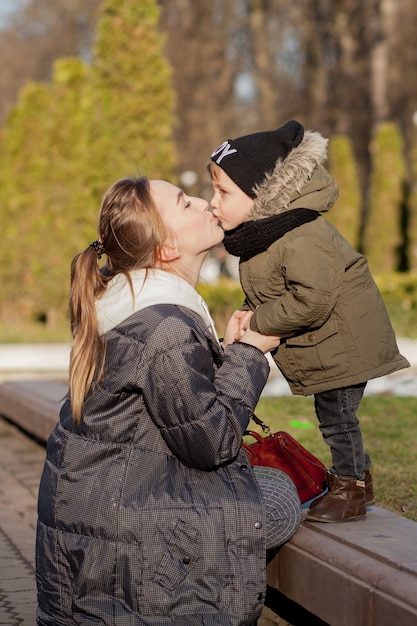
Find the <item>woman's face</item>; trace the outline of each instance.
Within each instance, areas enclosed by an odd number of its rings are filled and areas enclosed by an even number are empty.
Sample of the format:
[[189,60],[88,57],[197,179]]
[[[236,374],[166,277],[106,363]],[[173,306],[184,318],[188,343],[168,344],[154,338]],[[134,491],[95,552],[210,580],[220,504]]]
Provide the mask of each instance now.
[[179,188],[167,182],[159,180],[150,180],[150,187],[152,196],[164,222],[174,236],[174,244],[182,258],[191,257],[196,257],[209,250],[222,241],[224,236],[222,228],[218,225],[218,221],[208,209],[208,202],[200,198],[188,196]]

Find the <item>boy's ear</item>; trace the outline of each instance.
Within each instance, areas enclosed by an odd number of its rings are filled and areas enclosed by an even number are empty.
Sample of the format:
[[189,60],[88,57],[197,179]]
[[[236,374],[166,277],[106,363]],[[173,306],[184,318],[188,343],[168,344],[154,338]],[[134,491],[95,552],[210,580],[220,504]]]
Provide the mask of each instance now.
[[161,262],[169,263],[174,261],[180,258],[180,254],[177,247],[175,245],[167,243],[163,243],[159,249],[157,254],[158,258]]

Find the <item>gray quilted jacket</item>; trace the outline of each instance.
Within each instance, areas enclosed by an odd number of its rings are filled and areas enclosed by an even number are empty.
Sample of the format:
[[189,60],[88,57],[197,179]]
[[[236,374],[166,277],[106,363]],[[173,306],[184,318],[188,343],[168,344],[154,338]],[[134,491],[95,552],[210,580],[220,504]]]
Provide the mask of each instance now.
[[174,626],[250,626],[261,612],[266,588],[264,528],[264,510],[259,488],[241,446],[241,438],[270,371],[265,356],[248,344],[232,344],[224,353],[196,313],[174,304],[160,304],[138,311],[106,333],[107,351],[105,375],[101,385],[92,388],[86,400],[83,421],[79,426],[72,421],[70,402],[64,403],[58,424],[50,437],[40,489],[37,540],[38,625],[43,626]]

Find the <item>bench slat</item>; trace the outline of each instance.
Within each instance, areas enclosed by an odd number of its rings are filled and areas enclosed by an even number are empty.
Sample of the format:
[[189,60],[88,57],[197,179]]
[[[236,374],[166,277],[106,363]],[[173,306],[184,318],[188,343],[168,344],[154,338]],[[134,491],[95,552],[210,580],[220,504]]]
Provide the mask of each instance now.
[[9,419],[32,435],[45,442],[59,419],[59,413],[69,386],[61,382],[42,380],[25,380],[23,381],[10,381],[0,384],[0,414]]

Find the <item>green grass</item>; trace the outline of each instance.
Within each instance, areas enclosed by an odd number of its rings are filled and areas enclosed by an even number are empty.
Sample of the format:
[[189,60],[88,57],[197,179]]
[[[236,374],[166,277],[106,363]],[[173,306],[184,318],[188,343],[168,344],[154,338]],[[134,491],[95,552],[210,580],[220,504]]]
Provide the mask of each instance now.
[[[361,425],[365,447],[371,455],[373,463],[372,472],[375,496],[377,505],[417,522],[417,397],[369,396],[363,399],[358,415]],[[282,430],[287,431],[328,466],[330,465],[330,454],[329,449],[322,439],[314,411],[313,398],[287,396],[276,398],[261,398],[257,408],[256,414],[271,427],[271,432]],[[261,433],[260,428],[251,421],[250,428]]]
[[26,343],[30,344],[49,343],[71,343],[71,337],[69,321],[63,321],[53,326],[38,322],[15,322],[12,320],[6,324],[0,324],[0,344],[17,344]]

